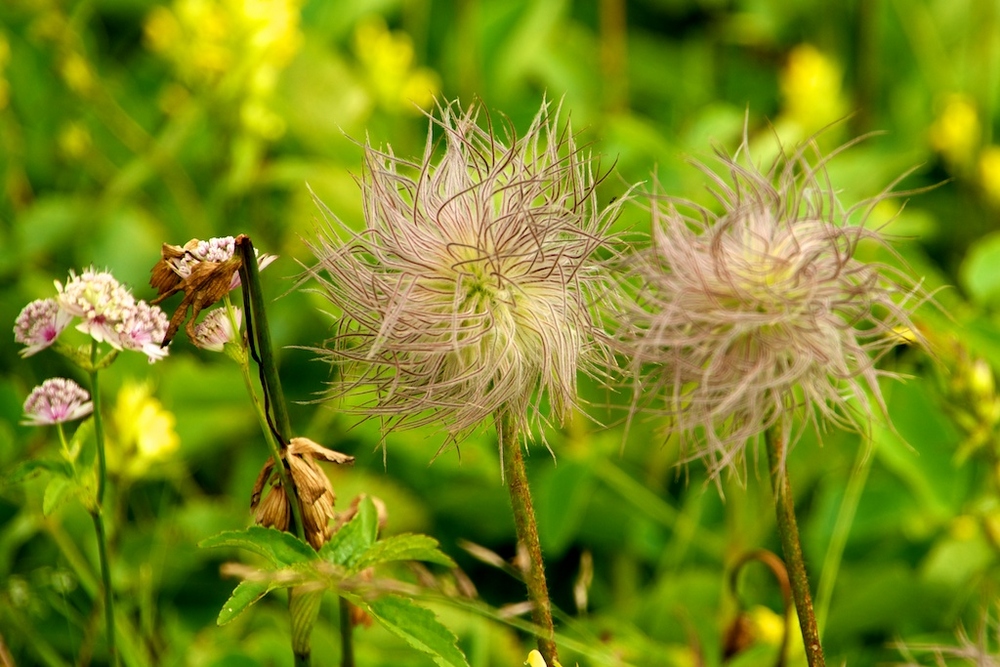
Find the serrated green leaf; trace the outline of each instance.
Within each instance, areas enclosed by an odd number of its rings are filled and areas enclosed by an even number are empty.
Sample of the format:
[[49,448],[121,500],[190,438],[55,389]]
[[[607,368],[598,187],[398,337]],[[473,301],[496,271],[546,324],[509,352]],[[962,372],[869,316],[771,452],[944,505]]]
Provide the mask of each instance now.
[[388,562],[413,560],[437,563],[449,567],[455,567],[454,561],[448,556],[439,550],[437,540],[427,535],[415,534],[401,534],[384,539],[377,542],[357,559],[355,566],[358,570]]
[[227,547],[238,547],[252,552],[267,559],[273,567],[278,568],[305,562],[316,559],[317,555],[314,549],[293,535],[276,529],[257,526],[253,526],[243,531],[227,531],[205,539],[198,544],[202,548]]
[[340,528],[333,536],[320,550],[320,557],[329,562],[346,568],[352,573],[358,570],[355,565],[375,542],[377,535],[378,525],[377,510],[370,499],[364,498],[359,504],[357,513],[352,520]]
[[408,645],[431,656],[435,663],[441,667],[468,667],[468,663],[464,655],[457,645],[457,638],[451,631],[439,622],[433,612],[417,605],[407,599],[389,595],[369,602],[366,607],[373,617],[389,631],[404,640]]
[[221,609],[217,619],[217,625],[221,626],[230,622],[263,597],[271,590],[277,587],[273,582],[265,581],[253,581],[245,580],[238,585]]
[[72,477],[72,468],[66,461],[57,459],[32,459],[20,463],[12,469],[4,479],[4,484],[17,484],[31,477],[36,473],[43,471],[51,472],[61,477],[68,478]]
[[60,476],[56,476],[50,480],[44,492],[43,505],[43,514],[48,517],[66,501],[68,492],[74,487],[74,482],[70,479]]

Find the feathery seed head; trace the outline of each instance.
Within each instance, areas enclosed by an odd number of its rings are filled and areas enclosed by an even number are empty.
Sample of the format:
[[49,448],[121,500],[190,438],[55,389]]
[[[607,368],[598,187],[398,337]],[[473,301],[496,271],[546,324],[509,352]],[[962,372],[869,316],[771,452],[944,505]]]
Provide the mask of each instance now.
[[887,244],[878,232],[850,220],[855,213],[865,214],[890,191],[845,211],[826,179],[825,166],[831,156],[809,160],[813,147],[808,144],[780,158],[765,172],[735,157],[720,157],[729,179],[711,174],[722,209],[720,216],[693,204],[654,194],[650,204],[653,226],[651,247],[630,258],[626,269],[636,293],[615,342],[618,349],[632,359],[637,405],[668,415],[694,458],[703,456],[713,476],[728,468],[739,474],[746,445],[792,409],[801,408],[814,423],[856,428],[858,422],[872,418],[875,406],[885,412],[878,376],[874,361],[900,341],[893,329],[912,330],[909,313],[922,291],[900,270],[860,261],[854,255],[861,240]]
[[[353,234],[327,209],[319,204],[334,227],[313,249],[320,263],[311,272],[319,276],[326,295],[342,315],[329,357],[345,369],[341,392],[370,382],[375,394],[365,412],[386,417],[390,426],[418,426],[444,417],[451,438],[458,438],[490,416],[508,412],[522,428],[544,420],[540,405],[544,397],[560,419],[575,402],[577,369],[587,369],[604,348],[588,306],[605,287],[605,279],[592,255],[605,241],[605,234],[622,201],[602,209],[597,202],[592,158],[577,147],[568,125],[562,128],[546,102],[523,137],[479,125],[480,108],[475,105],[463,111],[457,102],[438,107],[440,119],[432,119],[424,156],[418,164],[366,145],[364,174],[361,180],[366,228]],[[443,154],[435,158],[434,130],[442,134]]]

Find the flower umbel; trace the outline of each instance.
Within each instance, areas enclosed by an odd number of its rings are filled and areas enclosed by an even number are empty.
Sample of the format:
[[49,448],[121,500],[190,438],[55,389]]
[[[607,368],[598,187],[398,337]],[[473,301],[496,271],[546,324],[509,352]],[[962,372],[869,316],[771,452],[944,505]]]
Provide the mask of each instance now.
[[810,421],[850,428],[873,416],[875,404],[886,414],[881,392],[874,361],[902,340],[893,331],[912,329],[909,312],[921,291],[902,271],[854,257],[861,241],[886,246],[886,241],[876,230],[864,228],[864,220],[873,205],[891,194],[888,190],[845,211],[825,176],[826,156],[810,161],[813,145],[808,143],[763,171],[736,158],[721,156],[729,180],[711,173],[723,212],[717,215],[696,205],[657,195],[652,196],[652,247],[627,260],[636,297],[617,339],[619,349],[632,357],[637,403],[670,416],[693,458],[703,456],[713,476],[728,467],[739,474],[746,443],[780,422],[783,414],[800,407]]
[[[545,103],[524,136],[517,138],[510,129],[500,137],[492,125],[478,126],[479,107],[463,110],[454,102],[439,108],[440,119],[433,119],[424,156],[417,164],[367,145],[362,187],[366,229],[352,234],[323,204],[319,204],[334,228],[314,248],[325,294],[343,315],[328,357],[345,366],[342,392],[370,383],[375,393],[365,412],[386,417],[390,426],[421,426],[447,414],[446,427],[453,439],[498,413],[510,414],[520,428],[540,420],[543,396],[560,419],[576,401],[576,376],[604,351],[588,306],[606,287],[593,257],[622,201],[602,209],[597,202],[592,158],[578,149],[568,127],[561,128]],[[441,132],[444,154],[436,159],[432,131]]]
[[16,321],[14,329],[15,342],[27,345],[20,353],[22,357],[31,356],[52,345],[61,333],[72,320],[72,315],[60,308],[58,303],[53,299],[40,299],[31,302],[23,308]]
[[88,393],[74,381],[66,378],[52,378],[47,380],[33,390],[24,403],[24,410],[26,418],[22,423],[26,425],[38,426],[58,424],[76,420],[91,414],[94,408]]

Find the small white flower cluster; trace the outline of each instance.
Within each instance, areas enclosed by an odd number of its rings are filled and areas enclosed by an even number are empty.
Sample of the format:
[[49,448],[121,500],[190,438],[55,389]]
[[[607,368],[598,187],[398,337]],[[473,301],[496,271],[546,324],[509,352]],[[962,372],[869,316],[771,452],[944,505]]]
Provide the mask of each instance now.
[[24,403],[25,425],[37,426],[58,424],[79,419],[93,413],[93,404],[87,391],[72,380],[64,378],[50,378],[33,390]]
[[138,351],[146,355],[151,363],[165,357],[169,351],[161,346],[169,321],[160,308],[137,299],[108,272],[98,271],[92,267],[77,275],[71,271],[65,285],[56,281],[57,297],[35,300],[22,309],[15,323],[14,330],[15,341],[26,346],[21,352],[22,357],[30,356],[52,345],[62,332],[77,318],[81,320],[75,327],[98,342],[104,342],[116,349]]

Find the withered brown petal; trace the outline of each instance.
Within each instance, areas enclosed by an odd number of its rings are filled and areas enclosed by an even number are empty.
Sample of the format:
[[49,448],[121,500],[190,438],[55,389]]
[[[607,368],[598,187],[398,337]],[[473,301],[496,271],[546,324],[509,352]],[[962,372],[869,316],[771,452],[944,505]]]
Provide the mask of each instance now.
[[279,485],[275,485],[269,491],[263,502],[258,508],[255,514],[255,522],[259,525],[276,528],[286,532],[291,522],[291,508],[284,490]]
[[189,337],[193,338],[193,325],[201,310],[214,304],[228,294],[232,281],[232,276],[240,268],[242,261],[238,255],[234,255],[223,262],[202,261],[194,265],[189,276],[182,281],[172,292],[162,294],[153,300],[154,305],[176,291],[184,291],[185,295],[171,318],[162,346],[168,345],[187,317],[187,310],[191,308],[191,315],[186,328]]
[[259,502],[265,485],[270,476],[274,466],[274,461],[273,457],[269,457],[259,473],[252,490],[250,510],[254,510]]
[[290,453],[303,455],[309,454],[315,457],[332,463],[343,464],[352,464],[356,458],[327,448],[320,445],[308,438],[302,437],[296,437],[290,439],[288,448]]
[[305,460],[298,456],[290,455],[289,462],[292,478],[299,497],[303,504],[311,504],[315,502],[326,492],[332,492],[332,488],[328,479],[325,474],[314,462]]

